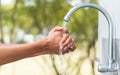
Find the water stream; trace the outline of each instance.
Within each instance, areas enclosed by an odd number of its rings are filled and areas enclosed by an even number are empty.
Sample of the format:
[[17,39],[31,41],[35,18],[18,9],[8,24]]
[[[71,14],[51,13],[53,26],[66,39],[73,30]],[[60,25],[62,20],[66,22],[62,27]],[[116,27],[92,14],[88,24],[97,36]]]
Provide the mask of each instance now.
[[[65,71],[65,67],[64,66],[62,57],[63,55],[62,50],[59,50],[59,56],[61,69],[61,75],[67,75]],[[62,27],[66,28],[67,23],[68,22],[64,21]]]

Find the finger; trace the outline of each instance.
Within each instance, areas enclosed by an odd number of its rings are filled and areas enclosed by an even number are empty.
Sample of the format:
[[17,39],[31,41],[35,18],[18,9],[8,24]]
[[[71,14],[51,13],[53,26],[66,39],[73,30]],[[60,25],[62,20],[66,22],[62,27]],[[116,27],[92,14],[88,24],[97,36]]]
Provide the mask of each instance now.
[[69,46],[71,46],[75,44],[74,39],[71,39],[71,43],[70,41]]
[[69,43],[67,47],[66,45],[63,49],[63,51],[69,50],[70,51],[74,51],[76,48],[75,44],[72,42],[70,45]]
[[64,28],[62,27],[57,27],[59,26],[55,27],[55,30],[53,31],[58,32],[63,35],[64,33]]
[[61,27],[57,27],[59,26],[55,27],[55,31],[61,31],[65,28]]
[[75,46],[74,48],[68,48],[67,50],[63,50],[64,53],[67,53],[75,50]]
[[69,37],[62,45],[64,50],[64,47],[68,47],[71,42],[72,44],[72,39]]
[[71,51],[74,51],[76,48],[74,40],[72,38],[72,42],[71,42],[69,47],[65,47],[65,48],[66,49],[62,50],[63,54],[67,53]]
[[[68,45],[64,47],[68,47],[68,50],[71,46],[75,45],[74,40],[70,40],[72,41],[69,41]],[[66,49],[65,48],[65,50],[66,50]]]
[[67,47],[71,47],[74,43],[75,42],[71,41],[70,42],[67,46]]
[[73,51],[77,48],[76,47],[75,45],[71,45],[73,46],[69,47],[71,51]]
[[68,34],[64,34],[62,40],[61,38],[60,45],[61,45],[68,39],[69,35]]
[[66,49],[65,53],[69,53],[71,51],[67,50]]
[[64,54],[70,52],[69,50],[63,50],[62,53]]
[[76,48],[75,43],[73,38],[72,41],[68,46],[71,51],[75,50]]
[[63,30],[63,27],[61,27],[57,26],[53,28],[50,32],[58,31]]
[[64,33],[68,33],[69,35],[69,30],[67,28],[63,28]]
[[76,49],[75,43],[73,39],[68,41],[67,42],[69,43],[65,44],[66,43],[62,44],[62,48],[59,49],[68,50],[70,49],[70,51],[72,51]]

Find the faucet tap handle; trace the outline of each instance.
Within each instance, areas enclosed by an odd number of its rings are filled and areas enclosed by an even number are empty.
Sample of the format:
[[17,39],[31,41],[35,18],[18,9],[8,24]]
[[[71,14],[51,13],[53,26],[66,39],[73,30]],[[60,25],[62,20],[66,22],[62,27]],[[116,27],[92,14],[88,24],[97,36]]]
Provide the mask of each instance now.
[[112,66],[111,68],[108,64],[108,66],[104,65],[100,65],[99,63],[98,67],[98,71],[102,73],[109,72],[117,72],[118,71],[118,67],[116,66]]
[[101,58],[97,57],[94,59],[99,63],[98,66],[98,71],[102,73],[109,72],[114,72],[118,71],[118,64],[114,62],[112,63],[110,64],[112,65],[106,65],[100,64],[101,62],[100,63],[100,59]]
[[100,64],[101,62],[100,63],[100,58],[98,57],[97,56],[95,60],[99,63],[98,66],[98,71],[102,73],[109,72],[114,72],[118,71],[119,67],[118,69],[118,64],[115,63],[115,62],[110,65],[111,64],[106,65]]

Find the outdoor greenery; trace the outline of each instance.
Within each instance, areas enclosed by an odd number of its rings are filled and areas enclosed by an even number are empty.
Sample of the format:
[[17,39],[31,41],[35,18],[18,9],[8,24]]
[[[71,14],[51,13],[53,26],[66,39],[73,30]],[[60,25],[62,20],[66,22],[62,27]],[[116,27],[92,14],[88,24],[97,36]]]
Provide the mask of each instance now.
[[[56,26],[62,26],[63,22],[63,18],[68,11],[73,7],[71,4],[72,0],[13,0],[13,3],[9,5],[1,5],[0,3],[0,42],[3,43],[27,43],[29,42],[38,40],[45,37],[52,28]],[[64,68],[68,74],[69,75],[85,75],[87,74],[83,74],[82,69],[81,71],[83,63],[87,60],[90,62],[91,66],[91,73],[90,71],[87,75],[94,75],[96,74],[95,65],[95,60],[94,60],[96,52],[97,35],[98,29],[98,11],[92,8],[84,8],[86,9],[81,9],[77,11],[72,15],[70,20],[67,25],[67,27],[70,31],[70,36],[74,38],[77,46],[77,49],[73,52],[67,54],[63,56],[64,60],[64,64],[68,66]],[[51,69],[51,75],[60,75],[60,64],[58,64],[59,60],[57,55],[45,55],[37,57],[31,59],[39,65],[39,68],[48,67],[47,68]],[[97,1],[95,0],[81,0],[82,3],[88,2],[89,1],[91,3],[97,4]],[[44,62],[44,66],[42,66],[41,67],[40,62]],[[47,75],[46,70],[43,70],[44,75]],[[73,61],[73,60],[76,55],[77,59]],[[25,39],[26,37],[31,39],[29,40],[31,41]],[[50,66],[49,65],[50,64],[52,64],[52,67]],[[51,62],[51,63],[47,63],[49,62]],[[45,65],[48,64],[48,65],[49,66]],[[13,74],[16,75],[18,74]]]

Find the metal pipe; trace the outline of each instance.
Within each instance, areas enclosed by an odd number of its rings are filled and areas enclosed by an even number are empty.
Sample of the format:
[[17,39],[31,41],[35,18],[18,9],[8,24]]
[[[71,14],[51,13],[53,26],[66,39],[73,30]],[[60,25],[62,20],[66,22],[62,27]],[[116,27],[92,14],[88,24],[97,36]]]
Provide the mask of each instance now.
[[109,54],[108,65],[98,65],[98,71],[103,72],[112,72],[117,71],[117,68],[113,66],[114,62],[113,48],[113,22],[110,15],[109,14],[105,9],[100,6],[95,4],[85,3],[86,4],[81,4],[74,7],[65,15],[64,20],[66,22],[68,22],[70,20],[70,16],[76,11],[81,8],[88,7],[94,8],[98,10],[104,15],[107,20],[108,24],[108,46]]

